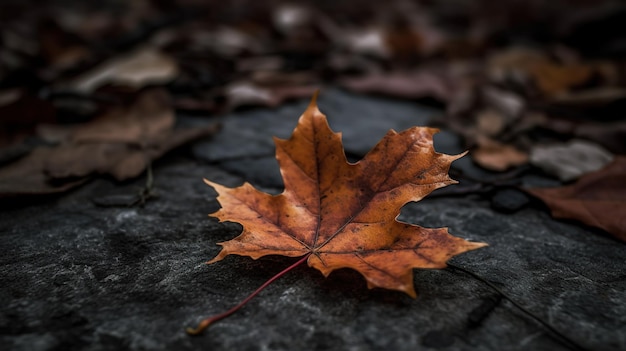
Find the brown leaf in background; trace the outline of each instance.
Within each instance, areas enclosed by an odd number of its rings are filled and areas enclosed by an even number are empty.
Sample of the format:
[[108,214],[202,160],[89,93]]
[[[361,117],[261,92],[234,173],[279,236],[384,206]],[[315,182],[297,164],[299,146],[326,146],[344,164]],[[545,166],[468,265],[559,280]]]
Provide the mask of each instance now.
[[69,134],[68,140],[55,149],[55,153],[45,165],[45,172],[53,178],[64,178],[81,177],[93,173],[110,174],[119,181],[138,176],[152,160],[160,156],[169,150],[189,140],[214,132],[216,127],[211,127],[194,130],[174,130],[174,114],[168,94],[161,90],[153,90],[142,93],[131,106],[114,108],[88,124],[73,128]]
[[619,239],[626,242],[626,193],[626,156],[617,156],[611,164],[600,170],[581,177],[575,184],[558,188],[535,188],[526,190],[531,194],[538,197],[550,207],[553,217],[562,218],[580,221],[588,225],[603,229]]
[[[443,103],[447,114],[441,124],[462,136],[477,163],[492,170],[502,170],[524,162],[526,155],[536,143],[561,142],[575,137],[594,141],[616,154],[626,153],[626,124],[620,119],[626,110],[625,70],[619,55],[598,54],[597,48],[624,54],[623,37],[596,21],[603,36],[590,36],[574,17],[587,13],[588,6],[531,6],[516,4],[482,11],[480,4],[456,7],[432,2],[391,1],[383,7],[370,0],[358,7],[333,1],[327,4],[263,3],[229,12],[230,5],[208,2],[166,4],[152,1],[106,3],[104,7],[96,3],[72,8],[55,2],[39,7],[21,1],[9,6],[0,29],[0,148],[0,165],[11,163],[41,143],[29,135],[42,123],[73,123],[91,120],[101,109],[133,101],[145,86],[162,85],[174,96],[174,108],[199,115],[214,115],[243,106],[277,106],[290,99],[308,96],[321,84],[340,85],[352,91]],[[123,179],[139,172],[151,154],[160,154],[149,140],[161,140],[156,130],[167,134],[173,119],[154,119],[151,125],[101,116],[84,126],[39,129],[47,142],[62,143],[63,155],[50,162],[48,174],[60,177],[110,171]],[[73,159],[86,159],[83,168],[73,165]],[[541,33],[527,27],[527,23],[539,24]],[[563,43],[567,31],[574,37]],[[603,11],[608,20],[614,13]],[[598,47],[599,42],[612,47]]]
[[614,87],[599,87],[601,88],[589,89],[580,91],[563,93],[556,96],[551,99],[550,102],[555,104],[571,106],[572,107],[583,107],[593,105],[604,105],[620,99],[626,99],[626,89]]
[[421,71],[405,72],[374,73],[360,77],[354,77],[344,78],[339,81],[340,85],[350,90],[361,93],[372,93],[385,95],[394,97],[415,99],[431,97],[440,101],[445,102],[449,100],[452,88],[446,78],[439,74],[423,70]]
[[500,113],[492,109],[488,109],[479,112],[475,115],[476,127],[476,137],[484,136],[489,137],[494,137],[502,133],[505,128],[507,123],[505,117]]
[[215,133],[218,127],[214,125],[192,128],[174,128],[174,113],[171,107],[168,94],[161,90],[150,90],[141,94],[133,104],[123,107],[114,107],[89,123],[72,127],[58,126],[51,128],[40,128],[41,135],[51,141],[61,141],[60,145],[53,147],[39,147],[30,154],[0,169],[0,195],[33,194],[41,194],[62,192],[82,183],[92,174],[109,174],[117,180],[126,180],[140,175],[152,161],[169,151],[189,141]]
[[484,168],[495,171],[504,171],[515,166],[519,166],[528,162],[528,154],[518,149],[511,145],[503,144],[494,140],[484,138],[478,139],[478,147],[470,153],[474,161]]
[[561,65],[545,62],[538,62],[540,63],[530,64],[526,67],[527,71],[531,74],[534,79],[537,86],[542,92],[548,96],[552,96],[567,91],[572,88],[583,84],[591,79],[594,71],[592,67],[582,64],[569,64]]
[[141,94],[130,107],[115,107],[86,124],[73,128],[68,141],[72,143],[85,143],[112,142],[134,144],[141,146],[146,145],[153,139],[160,139],[174,127],[175,119],[174,112],[171,108],[169,94],[162,90],[151,90]]
[[566,92],[572,88],[582,85],[591,79],[597,67],[592,65],[581,63],[560,63],[553,60],[544,52],[533,49],[521,47],[514,47],[492,55],[489,59],[488,63],[490,76],[496,80],[502,80],[510,78],[519,82],[532,81],[539,91],[547,96],[552,96]]
[[46,163],[51,157],[55,157],[55,148],[41,147],[32,151],[26,156],[6,166],[0,168],[0,197],[7,196],[30,195],[40,195],[60,193],[69,190],[86,182],[88,178],[69,179],[64,181],[54,181],[43,172]]

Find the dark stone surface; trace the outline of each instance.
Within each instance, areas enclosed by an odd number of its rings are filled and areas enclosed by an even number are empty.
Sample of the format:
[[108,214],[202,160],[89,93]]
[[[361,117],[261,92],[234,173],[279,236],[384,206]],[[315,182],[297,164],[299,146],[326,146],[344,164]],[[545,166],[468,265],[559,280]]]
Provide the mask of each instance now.
[[[415,282],[419,297],[415,300],[398,292],[368,289],[358,273],[348,270],[335,271],[327,280],[315,270],[302,265],[273,284],[235,315],[212,326],[202,337],[188,337],[183,330],[209,315],[224,311],[295,260],[277,256],[255,260],[233,256],[213,265],[203,264],[220,250],[215,243],[236,237],[241,227],[234,223],[221,224],[205,215],[218,209],[214,191],[200,181],[204,177],[233,187],[247,180],[271,192],[279,192],[270,156],[273,150],[269,134],[287,138],[306,102],[270,111],[258,110],[230,116],[221,135],[198,145],[193,151],[203,159],[196,162],[181,152],[170,155],[154,166],[155,184],[159,197],[142,207],[99,207],[93,200],[115,194],[134,194],[142,185],[143,179],[119,185],[102,178],[66,195],[32,204],[5,208],[0,215],[0,350],[419,350],[562,350],[567,349],[538,324],[505,300],[498,302],[493,290],[474,278],[456,270],[415,270]],[[571,223],[555,221],[543,210],[527,207],[513,214],[497,213],[488,201],[476,196],[428,198],[403,208],[401,220],[429,227],[447,226],[457,236],[489,243],[489,247],[457,256],[451,262],[487,279],[538,316],[586,348],[596,350],[626,350],[626,246],[604,234]],[[400,129],[427,121],[425,110],[409,103],[359,97],[335,91],[323,95],[319,107],[329,115],[333,129],[343,131],[350,152],[358,155],[375,143],[388,127]]]
[[499,212],[506,213],[512,213],[518,211],[527,205],[530,201],[529,197],[524,193],[520,190],[511,188],[504,188],[496,191],[493,195],[491,199],[491,205],[493,209]]

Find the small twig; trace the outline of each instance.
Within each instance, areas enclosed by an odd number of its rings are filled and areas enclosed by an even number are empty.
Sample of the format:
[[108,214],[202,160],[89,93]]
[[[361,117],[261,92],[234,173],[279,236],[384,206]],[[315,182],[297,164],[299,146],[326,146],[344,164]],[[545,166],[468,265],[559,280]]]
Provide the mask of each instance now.
[[154,189],[154,179],[153,174],[152,165],[149,161],[146,168],[146,176],[145,185],[141,188],[132,192],[134,193],[127,194],[123,193],[119,194],[109,194],[95,198],[92,200],[97,206],[106,207],[127,207],[142,206],[149,200],[158,196]]
[[502,290],[492,283],[475,273],[458,266],[448,263],[448,267],[465,273],[482,282],[491,288],[511,303],[521,311],[539,323],[550,332],[551,332],[553,336],[565,346],[573,350],[580,351],[589,351],[571,339],[557,330],[549,324],[531,312],[506,294]]
[[144,187],[139,191],[137,200],[132,203],[129,207],[137,205],[143,206],[149,199],[156,197],[156,193],[154,191],[154,180],[153,175],[152,164],[153,163],[149,162],[146,168],[146,182]]

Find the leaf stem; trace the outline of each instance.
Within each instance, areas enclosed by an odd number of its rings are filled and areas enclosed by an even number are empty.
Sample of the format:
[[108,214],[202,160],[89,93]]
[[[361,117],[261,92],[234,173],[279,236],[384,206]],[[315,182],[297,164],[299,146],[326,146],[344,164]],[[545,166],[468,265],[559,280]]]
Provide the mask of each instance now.
[[212,324],[229,316],[236,312],[269,285],[273,282],[281,277],[290,271],[306,261],[310,255],[309,253],[290,266],[275,275],[268,280],[247,297],[238,304],[230,309],[224,312],[210,317],[203,320],[199,324],[195,329],[190,327],[187,328],[186,331],[189,335],[199,335],[201,332]]
[[534,314],[511,298],[495,285],[479,275],[473,272],[447,262],[448,267],[465,273],[480,281],[488,286],[504,298],[510,302],[521,311],[532,318],[539,323],[550,332],[565,346],[573,350],[580,351],[587,351],[587,349],[581,346],[574,341]]

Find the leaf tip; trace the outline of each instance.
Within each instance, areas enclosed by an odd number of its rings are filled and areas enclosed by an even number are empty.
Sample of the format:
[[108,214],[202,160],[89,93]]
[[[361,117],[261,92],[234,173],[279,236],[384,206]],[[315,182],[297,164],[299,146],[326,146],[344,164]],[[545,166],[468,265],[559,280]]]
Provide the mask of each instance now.
[[489,246],[489,244],[482,242],[469,242],[468,240],[466,247],[466,251],[476,250],[477,249]]
[[455,161],[465,156],[469,153],[469,150],[467,150],[463,152],[456,155],[450,155],[451,157],[451,161]]
[[317,100],[319,93],[320,90],[318,89],[317,88],[313,94],[313,95],[309,104],[309,108],[313,108],[317,107]]
[[[206,264],[212,264],[222,260],[223,258],[229,254],[230,253],[228,253],[224,251],[226,250],[222,249],[217,256],[216,256],[212,259],[206,262]],[[218,245],[223,246],[223,243],[218,243]]]
[[415,299],[417,298],[417,293],[411,279],[411,284],[406,285],[398,289],[397,290],[406,294],[412,298]]

